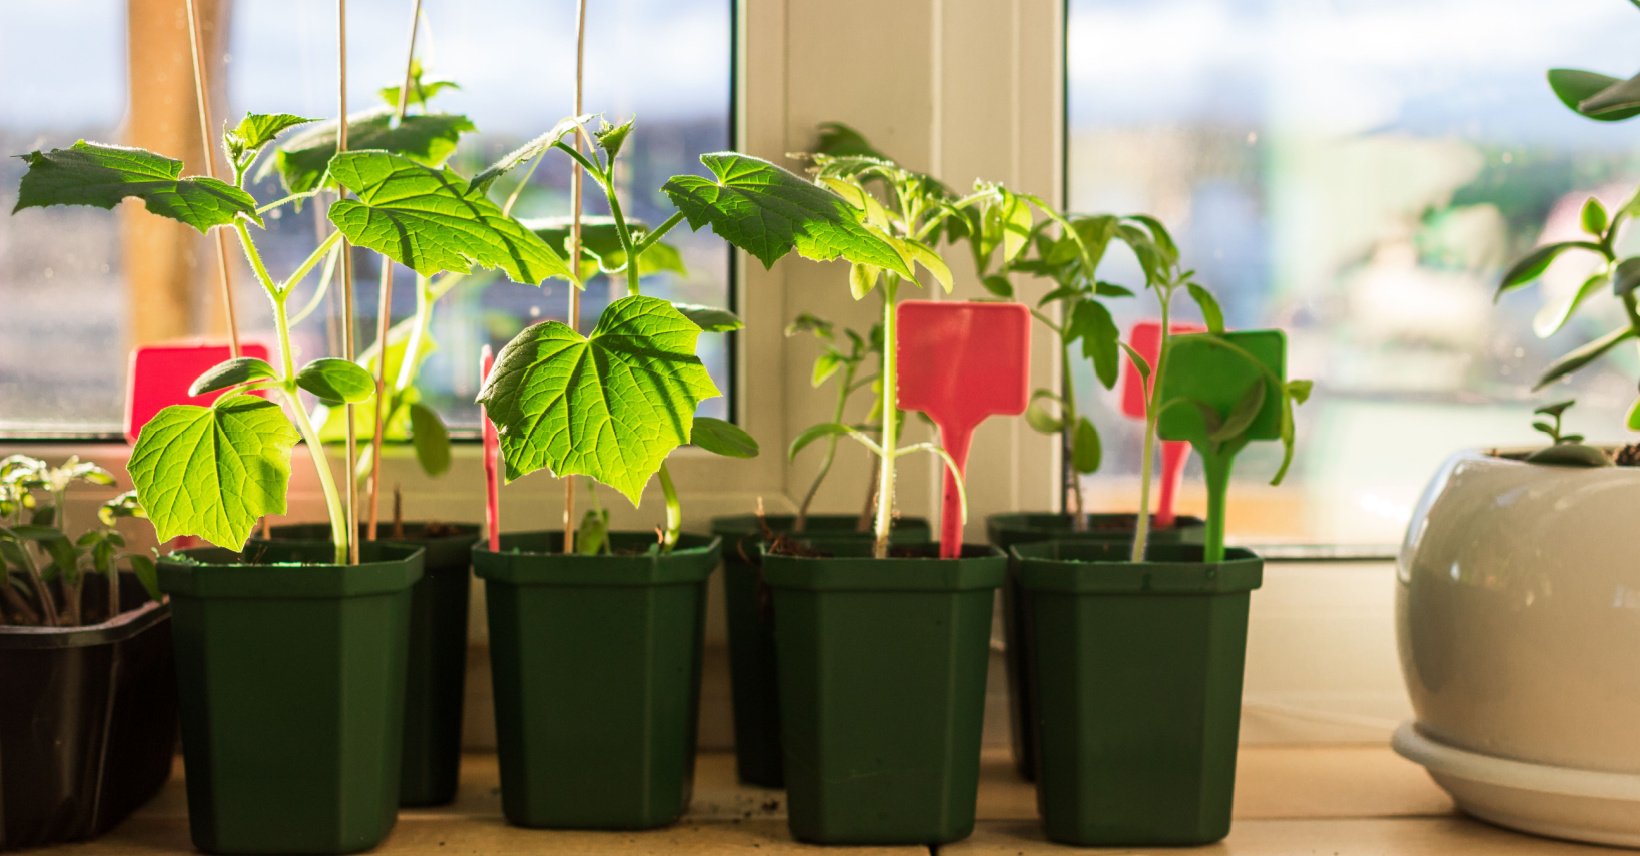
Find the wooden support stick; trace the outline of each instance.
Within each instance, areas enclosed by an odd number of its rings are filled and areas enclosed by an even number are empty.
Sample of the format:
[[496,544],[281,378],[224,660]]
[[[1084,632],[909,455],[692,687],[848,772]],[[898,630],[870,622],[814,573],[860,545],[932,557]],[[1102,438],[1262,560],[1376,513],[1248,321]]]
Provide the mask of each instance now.
[[[345,511],[349,564],[357,564],[359,560],[357,500],[358,488],[355,471],[357,455],[356,410],[354,403],[345,404],[346,459],[345,480],[347,485]],[[347,150],[347,99],[346,0],[337,0],[338,26],[338,123],[336,152],[340,154]],[[354,322],[355,318],[353,276],[350,247],[344,236],[340,241],[343,301],[343,318],[342,331],[344,358],[351,362],[355,359]],[[338,184],[338,198],[345,198],[345,189]]]
[[[583,172],[579,164],[572,162],[572,214],[570,255],[569,264],[578,277],[580,269]],[[586,0],[578,0],[576,18],[576,72],[573,116],[581,117],[583,106],[584,50]],[[575,477],[567,474],[562,480],[564,488],[563,537],[565,554],[573,553],[576,528],[574,517],[575,507]],[[580,289],[572,282],[569,287],[568,309],[566,322],[573,331],[579,331]],[[576,152],[581,150],[581,132],[573,134]],[[635,264],[635,260],[628,260],[628,264]]]
[[[211,178],[216,178],[212,127],[209,112],[207,75],[194,0],[185,0],[192,57],[195,89],[206,175]],[[241,350],[229,270],[227,243],[225,227],[212,228],[217,246],[217,265],[232,358],[240,358]]]
[[[382,447],[386,406],[386,385],[385,380],[390,326],[393,261],[384,254],[381,258],[382,271],[378,299],[377,367],[368,516],[366,540],[376,541],[382,460]],[[400,91],[395,122],[402,123],[407,110],[414,63],[416,38],[421,10],[421,0],[414,0],[404,81]],[[402,521],[395,518],[395,531],[402,529]],[[416,356],[407,353],[403,359],[406,364]]]

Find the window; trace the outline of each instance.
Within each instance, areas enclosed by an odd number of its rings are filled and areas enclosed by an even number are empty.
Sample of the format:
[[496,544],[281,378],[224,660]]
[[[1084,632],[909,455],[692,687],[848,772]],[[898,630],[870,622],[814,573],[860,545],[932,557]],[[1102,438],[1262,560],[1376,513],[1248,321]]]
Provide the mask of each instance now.
[[[1569,296],[1587,277],[1593,263],[1569,257],[1557,262],[1540,285],[1491,302],[1502,268],[1536,244],[1577,234],[1579,209],[1589,194],[1620,205],[1640,178],[1633,127],[1584,120],[1559,103],[1544,80],[1547,68],[1567,66],[1629,74],[1640,15],[1618,0],[1568,0],[1548,5],[1518,0],[1336,0],[1324,3],[1271,3],[1248,0],[1069,0],[1067,25],[1068,199],[1074,211],[1154,212],[1173,229],[1189,266],[1219,295],[1231,327],[1281,326],[1290,334],[1290,375],[1317,381],[1316,396],[1299,411],[1299,456],[1284,489],[1262,491],[1279,448],[1242,456],[1229,524],[1262,537],[1386,543],[1398,541],[1417,495],[1440,461],[1457,449],[1536,443],[1530,410],[1558,399],[1577,398],[1567,425],[1597,441],[1617,441],[1634,388],[1630,353],[1535,396],[1529,386],[1552,359],[1620,322],[1620,306],[1609,300],[1612,318],[1581,317],[1547,340],[1534,336],[1531,321],[1546,303]],[[1107,441],[1106,469],[1093,482],[1106,490],[1137,471],[1137,428]],[[1113,402],[1081,367],[1080,391],[1117,423]],[[1154,314],[1148,299],[1112,302],[1124,325]],[[1117,282],[1142,283],[1131,258],[1117,258],[1106,273]]]
[[[119,267],[117,219],[113,213],[75,208],[35,212],[0,223],[0,302],[0,430],[26,434],[119,430],[123,400],[126,310]],[[626,214],[654,225],[673,210],[657,188],[671,174],[702,171],[699,154],[730,148],[732,4],[729,0],[624,0],[588,5],[585,109],[618,122],[636,115],[637,127],[623,154]],[[455,79],[462,88],[439,93],[431,109],[467,115],[479,130],[466,136],[449,165],[468,176],[570,114],[573,103],[575,5],[571,2],[427,0],[417,48],[429,77]],[[61,29],[90,27],[55,43],[82,45],[93,63],[68,64],[67,78],[38,72],[66,65],[30,46],[54,43],[27,26],[7,27],[0,37],[0,66],[23,93],[0,100],[0,137],[10,153],[69,144],[79,137],[112,140],[125,110],[123,2],[22,4],[23,11]],[[328,118],[336,113],[334,4],[327,0],[233,2],[222,70],[228,104],[215,121],[235,120],[249,110]],[[568,285],[556,279],[539,288],[513,283],[495,272],[477,271],[438,303],[432,334],[439,348],[423,369],[420,387],[454,429],[477,428],[478,349],[486,342],[498,348],[530,322],[565,318]],[[354,0],[348,4],[350,111],[378,104],[377,90],[402,80],[410,4],[401,0]],[[646,293],[689,302],[730,306],[729,249],[714,235],[678,228],[665,239],[678,248],[688,275],[661,273],[645,279]],[[320,206],[306,205],[297,213],[286,207],[258,241],[274,275],[289,271],[314,248]],[[514,213],[526,218],[568,213],[570,161],[552,153],[534,174]],[[340,299],[334,288],[295,331],[296,348],[305,355],[340,354]],[[236,304],[242,336],[271,336],[272,315],[248,267],[231,241]],[[361,349],[375,340],[380,256],[359,249],[355,256],[356,339]],[[723,417],[730,409],[730,337],[702,336],[700,355],[725,396],[703,404],[702,414]],[[584,333],[625,286],[601,275],[587,284],[579,327]],[[394,278],[394,321],[414,313],[413,273],[399,266]],[[0,169],[0,201],[9,210],[23,165],[9,158]],[[264,204],[286,195],[271,174],[247,188]],[[215,287],[214,261],[199,268],[200,293]],[[304,305],[319,282],[316,274],[300,287],[291,307]],[[601,212],[601,195],[587,182],[588,212]],[[82,300],[64,300],[64,278],[86,294]]]
[[114,140],[126,108],[125,2],[121,0],[65,0],[51,3],[8,3],[2,11],[7,24],[0,28],[0,78],[8,82],[0,104],[0,436],[10,432],[33,434],[63,431],[118,433],[121,425],[127,345],[118,213],[84,207],[29,210],[27,216],[9,216],[17,200],[17,185],[27,166],[12,155],[69,144],[80,138]]

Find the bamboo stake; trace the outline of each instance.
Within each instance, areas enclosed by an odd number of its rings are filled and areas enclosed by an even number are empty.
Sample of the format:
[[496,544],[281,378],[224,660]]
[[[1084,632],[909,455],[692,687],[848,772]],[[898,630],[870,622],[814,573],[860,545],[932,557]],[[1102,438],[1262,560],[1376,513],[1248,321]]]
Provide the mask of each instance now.
[[[378,312],[376,398],[374,410],[374,429],[372,441],[371,477],[369,489],[367,540],[376,541],[377,534],[386,390],[385,380],[390,326],[391,296],[393,277],[393,261],[384,255],[379,289]],[[402,124],[407,111],[415,54],[416,39],[421,11],[422,0],[413,0],[413,10],[404,80],[400,91],[395,121]],[[402,522],[395,513],[395,537],[402,533]],[[402,358],[406,363],[416,356],[408,353]]]
[[[570,265],[578,277],[580,268],[583,172],[579,165],[572,162],[572,211]],[[586,0],[578,0],[576,16],[576,71],[573,116],[581,117],[583,108],[584,50]],[[562,480],[564,487],[563,539],[565,554],[574,553],[575,527],[574,519],[575,505],[575,477],[567,474]],[[580,289],[572,283],[568,289],[569,299],[567,323],[572,330],[578,332],[580,307]],[[573,134],[575,150],[580,152],[582,133]],[[628,264],[636,264],[635,260],[629,259]]]
[[[347,485],[345,509],[346,536],[348,540],[348,564],[358,564],[359,550],[357,535],[357,480],[354,476],[357,456],[356,418],[355,405],[348,402],[345,406],[346,458],[345,480]],[[336,153],[340,154],[347,150],[347,101],[346,0],[337,0],[338,26],[338,122]],[[340,240],[344,322],[342,326],[344,358],[351,362],[355,359],[353,274],[351,260],[351,249],[344,237]],[[338,184],[338,199],[345,198],[345,189]]]
[[[185,0],[191,49],[196,99],[205,162],[206,176],[216,178],[214,150],[207,94],[209,90],[194,0]],[[232,358],[242,356],[230,279],[225,228],[213,228],[217,249],[217,265]]]

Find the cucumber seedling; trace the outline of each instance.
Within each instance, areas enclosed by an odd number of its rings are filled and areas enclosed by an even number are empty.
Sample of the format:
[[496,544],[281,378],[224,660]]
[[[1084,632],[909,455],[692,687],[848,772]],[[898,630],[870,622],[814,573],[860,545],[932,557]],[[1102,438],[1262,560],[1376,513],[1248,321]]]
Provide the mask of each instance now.
[[[285,514],[291,452],[299,439],[306,443],[325,499],[337,564],[346,563],[352,537],[320,437],[298,396],[303,390],[329,405],[362,404],[374,395],[375,379],[356,363],[333,357],[319,357],[298,369],[290,340],[290,302],[297,286],[341,240],[378,252],[426,277],[452,271],[466,273],[475,265],[503,269],[514,281],[538,284],[550,277],[577,279],[566,260],[483,194],[511,166],[499,163],[470,181],[450,170],[383,149],[336,152],[335,133],[321,126],[303,134],[313,143],[299,156],[281,150],[277,168],[302,171],[307,189],[260,207],[242,185],[252,165],[279,133],[312,121],[294,115],[249,114],[221,139],[234,171],[234,183],[198,176],[182,177],[182,162],[140,149],[82,141],[69,148],[28,153],[15,211],[37,206],[82,205],[110,208],[129,197],[141,198],[150,213],[178,220],[204,233],[215,228],[231,228],[271,306],[278,347],[277,365],[246,357],[220,362],[193,383],[191,395],[219,394],[210,406],[176,405],[164,409],[142,429],[126,468],[161,541],[188,534],[238,550],[263,514]],[[354,196],[330,203],[326,216],[337,228],[284,278],[276,278],[265,265],[251,231],[269,211],[294,203],[332,184]],[[412,116],[394,128],[384,112],[376,126],[380,134],[429,141],[422,149],[434,158],[436,134],[411,136]]]

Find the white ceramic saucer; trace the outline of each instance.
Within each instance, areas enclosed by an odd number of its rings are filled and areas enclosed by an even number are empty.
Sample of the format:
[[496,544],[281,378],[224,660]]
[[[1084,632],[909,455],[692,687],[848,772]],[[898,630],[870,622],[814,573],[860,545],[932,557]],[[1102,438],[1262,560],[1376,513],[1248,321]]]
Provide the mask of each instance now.
[[1574,769],[1522,762],[1462,750],[1438,742],[1419,732],[1411,720],[1398,727],[1391,744],[1397,753],[1425,767],[1435,781],[1451,795],[1461,810],[1490,823],[1545,836],[1640,849],[1640,775]]

